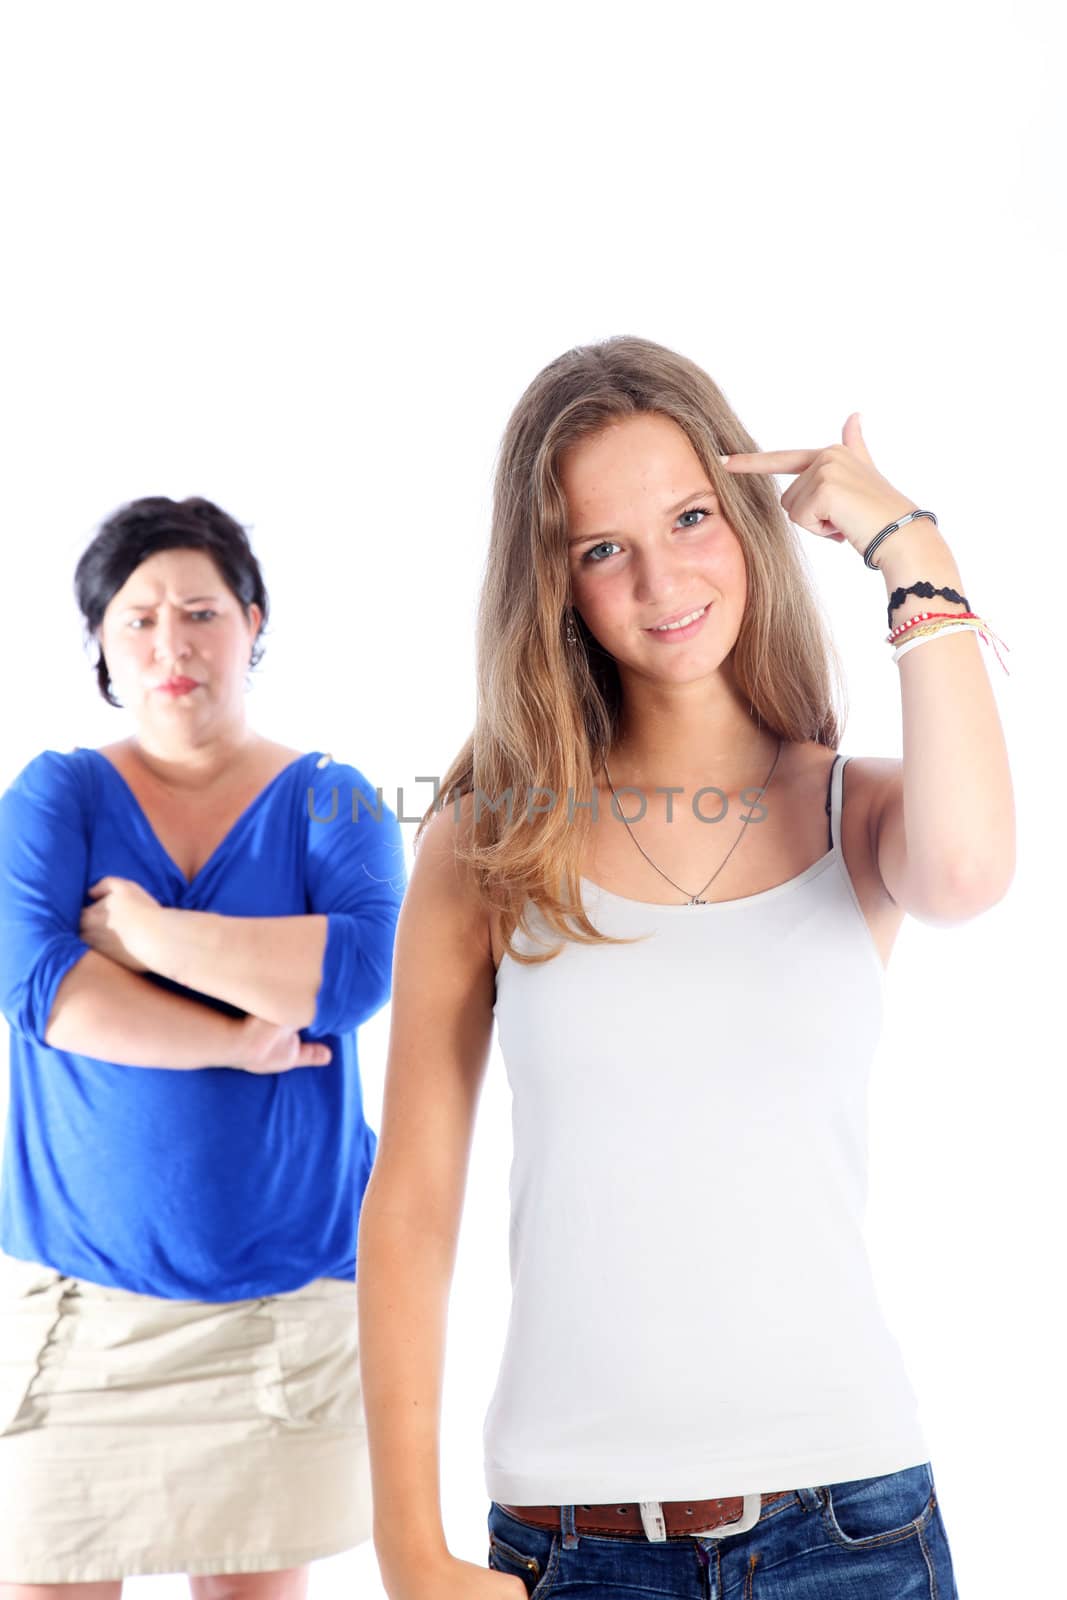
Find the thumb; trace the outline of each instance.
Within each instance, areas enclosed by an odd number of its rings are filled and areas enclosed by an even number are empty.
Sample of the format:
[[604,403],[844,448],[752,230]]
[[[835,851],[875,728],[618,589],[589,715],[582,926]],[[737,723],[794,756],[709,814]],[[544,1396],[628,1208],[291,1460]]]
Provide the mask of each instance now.
[[842,431],[842,442],[863,460],[868,463],[874,465],[862,434],[860,413],[854,412],[847,418]]
[[299,1064],[307,1066],[327,1065],[332,1059],[332,1052],[326,1044],[311,1042],[301,1042]]

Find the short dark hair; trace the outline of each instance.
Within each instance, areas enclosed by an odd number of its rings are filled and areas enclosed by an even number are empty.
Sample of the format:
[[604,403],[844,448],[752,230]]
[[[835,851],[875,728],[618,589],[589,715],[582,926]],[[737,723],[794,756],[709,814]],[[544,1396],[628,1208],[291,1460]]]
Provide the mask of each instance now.
[[[138,565],[150,556],[168,548],[202,549],[214,560],[226,584],[247,614],[253,602],[263,614],[249,664],[254,668],[264,654],[258,643],[269,614],[269,601],[263,577],[243,526],[211,501],[197,496],[178,501],[162,496],[150,496],[131,501],[112,513],[102,524],[78,562],[73,580],[76,600],[86,624],[87,638],[91,638],[101,623],[108,604]],[[110,674],[101,649],[96,664],[99,692],[114,707],[122,706],[112,693]]]

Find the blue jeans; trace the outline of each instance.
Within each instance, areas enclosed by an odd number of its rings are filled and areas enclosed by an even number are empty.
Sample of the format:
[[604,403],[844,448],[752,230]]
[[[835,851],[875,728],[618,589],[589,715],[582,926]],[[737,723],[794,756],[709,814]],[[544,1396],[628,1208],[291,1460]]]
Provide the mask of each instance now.
[[746,1532],[734,1535],[674,1536],[657,1543],[640,1537],[578,1533],[566,1548],[562,1526],[553,1532],[520,1521],[492,1501],[488,1518],[490,1568],[523,1578],[531,1600],[704,1600],[958,1600],[948,1540],[937,1499],[930,1462],[893,1473],[812,1488],[802,1488],[763,1507],[758,1521]]

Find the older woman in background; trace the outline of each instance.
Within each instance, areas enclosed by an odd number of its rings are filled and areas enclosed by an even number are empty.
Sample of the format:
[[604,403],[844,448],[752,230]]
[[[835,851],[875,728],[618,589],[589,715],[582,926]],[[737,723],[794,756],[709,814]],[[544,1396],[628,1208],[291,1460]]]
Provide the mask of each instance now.
[[14,1600],[24,1584],[114,1600],[128,1574],[188,1572],[195,1599],[297,1600],[306,1590],[309,1561],[355,1546],[371,1533],[354,1287],[358,1217],[377,1142],[364,1119],[355,1034],[389,999],[393,938],[406,876],[398,821],[358,768],[272,741],[247,726],[244,693],[269,608],[262,576],[243,528],[208,500],[135,500],[106,521],[80,560],[74,581],[106,701],[129,708],[134,733],[101,749],[43,750],[20,771],[0,801],[0,1007],[10,1026],[10,1098],[0,1206],[0,1592]]

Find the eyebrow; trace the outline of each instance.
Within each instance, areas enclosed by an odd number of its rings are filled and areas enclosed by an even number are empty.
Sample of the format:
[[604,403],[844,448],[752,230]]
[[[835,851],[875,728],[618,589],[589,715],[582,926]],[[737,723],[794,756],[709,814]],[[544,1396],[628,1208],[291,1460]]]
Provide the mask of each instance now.
[[[673,506],[666,508],[666,515],[673,516],[689,505],[692,501],[703,498],[716,498],[716,491],[709,486],[705,486],[685,496]],[[615,537],[614,531],[609,530],[596,534],[584,534],[572,537],[568,541],[568,547],[584,543],[590,540],[598,540]]]
[[[205,596],[183,597],[179,603],[186,605],[207,601],[214,602],[220,598],[215,595],[205,595]],[[155,609],[155,604],[133,604],[123,608],[124,611],[134,611]]]

